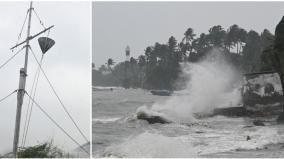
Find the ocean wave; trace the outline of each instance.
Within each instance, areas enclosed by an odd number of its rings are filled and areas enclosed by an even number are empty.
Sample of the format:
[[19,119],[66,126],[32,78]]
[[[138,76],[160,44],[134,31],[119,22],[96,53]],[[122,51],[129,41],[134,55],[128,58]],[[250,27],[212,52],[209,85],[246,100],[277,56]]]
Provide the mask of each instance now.
[[97,86],[92,86],[92,89],[95,91],[110,91],[111,89],[114,90],[122,90],[125,88],[121,87],[111,87]]
[[160,134],[146,132],[137,136],[127,139],[122,143],[118,145],[113,145],[107,148],[106,149],[104,153],[104,157],[129,157],[133,158],[140,157],[147,157],[145,158],[152,157],[186,157],[190,156],[195,157],[197,156],[197,153],[193,151],[187,151],[192,147],[190,143],[185,143],[181,140],[176,137],[170,137],[164,136]]
[[115,117],[117,118],[93,118],[92,122],[93,120],[93,123],[104,123],[102,124],[108,123],[115,122],[119,120],[120,119],[122,118],[119,117]]
[[[224,130],[203,129],[203,133],[194,133],[192,132],[186,135],[176,136],[171,136],[163,135],[162,132],[149,132],[147,131],[136,136],[125,139],[125,141],[119,144],[110,146],[106,148],[104,152],[104,156],[121,157],[199,157],[208,154],[234,151],[243,150],[249,150],[264,149],[266,145],[284,143],[284,136],[279,131],[279,127],[254,127],[249,130],[245,129],[235,130],[237,129],[229,130]],[[247,140],[246,136],[250,136],[251,140]]]

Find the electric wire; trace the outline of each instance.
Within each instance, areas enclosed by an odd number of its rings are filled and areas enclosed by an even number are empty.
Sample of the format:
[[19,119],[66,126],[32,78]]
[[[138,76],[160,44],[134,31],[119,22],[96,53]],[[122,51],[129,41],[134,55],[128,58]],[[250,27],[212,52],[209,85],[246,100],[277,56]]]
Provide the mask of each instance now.
[[24,47],[19,50],[12,56],[1,65],[0,64],[0,69],[1,69],[9,62],[18,54],[26,47]]
[[[30,100],[29,98],[28,105],[25,121],[23,134],[22,139],[22,147],[26,146],[25,145],[28,132],[30,123],[31,116],[33,108],[33,103],[30,102]],[[38,67],[33,81],[32,87],[30,93],[33,97],[35,100],[36,91],[39,77],[40,73],[40,69],[38,65]],[[33,10],[36,16],[40,23],[43,27],[45,30],[46,28],[42,21],[39,17],[35,9],[33,7]],[[40,61],[40,65],[42,65],[42,61],[43,61],[44,54],[43,53]],[[50,30],[49,30],[47,34],[47,38],[49,36]]]
[[33,10],[36,16],[40,23],[43,27],[45,30],[46,28],[44,25],[44,24],[38,15],[34,8],[33,9]]
[[89,152],[83,148],[81,144],[78,144],[80,143],[76,141],[71,135],[67,133],[67,131],[63,128],[49,115],[43,108],[44,107],[42,107],[28,94],[25,90],[25,93],[32,101],[48,118],[64,133],[66,135],[76,144],[85,152],[88,154],[89,154]]
[[19,90],[15,90],[13,91],[9,94],[1,99],[0,98],[0,103],[6,99],[14,93],[18,91]]
[[[22,147],[26,146],[25,145],[28,132],[30,124],[31,116],[33,108],[33,104],[35,103],[31,102],[31,99],[29,99],[27,109],[25,120],[23,133],[22,138],[21,148]],[[33,81],[32,86],[30,93],[33,97],[34,100],[35,98],[38,82],[39,77],[40,73],[40,70],[39,65],[38,67],[35,74]],[[42,64],[43,58],[43,54],[40,61],[41,66]]]
[[53,92],[59,101],[64,110],[71,120],[79,132],[86,141],[87,142],[89,142],[87,138],[83,133],[79,127],[76,123],[71,115],[68,111],[67,109],[58,95],[50,81],[45,73],[45,72],[40,65],[40,64],[33,51],[31,47],[29,47],[31,51],[33,56],[38,64],[44,76],[48,82]]
[[18,37],[16,44],[17,45],[21,37],[25,24],[28,16],[29,10],[28,8],[28,10],[25,17],[24,22],[22,26],[19,34]]

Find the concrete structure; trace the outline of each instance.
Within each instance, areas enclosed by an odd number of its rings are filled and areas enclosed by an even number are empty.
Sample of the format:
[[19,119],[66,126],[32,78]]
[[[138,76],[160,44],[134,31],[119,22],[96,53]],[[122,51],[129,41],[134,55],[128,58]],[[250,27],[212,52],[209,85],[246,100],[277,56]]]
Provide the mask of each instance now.
[[280,78],[277,72],[260,72],[259,73],[255,73],[245,74],[243,79],[242,96],[243,100],[243,104],[246,109],[247,110],[256,111],[260,111],[264,113],[263,115],[267,114],[265,113],[272,114],[277,114],[281,112],[282,110],[281,105],[283,102],[283,96]]

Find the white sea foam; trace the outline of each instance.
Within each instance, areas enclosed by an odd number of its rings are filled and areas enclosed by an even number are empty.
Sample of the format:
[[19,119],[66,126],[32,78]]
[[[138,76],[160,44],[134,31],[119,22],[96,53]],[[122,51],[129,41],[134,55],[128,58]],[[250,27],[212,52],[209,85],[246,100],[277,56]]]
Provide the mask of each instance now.
[[237,83],[238,75],[233,67],[228,64],[219,51],[215,49],[202,61],[198,63],[189,63],[183,64],[183,75],[188,76],[190,80],[188,81],[187,86],[185,90],[180,92],[188,92],[183,95],[173,96],[164,103],[157,103],[153,104],[151,108],[147,111],[152,113],[157,112],[176,122],[180,122],[184,123],[194,121],[193,113],[200,112],[209,112],[218,107],[227,107],[236,106],[240,103],[241,99],[240,91],[236,84]]
[[118,117],[116,118],[93,118],[92,122],[93,120],[93,123],[108,123],[118,121],[120,119],[122,119]]
[[107,156],[118,157],[134,157],[132,158],[139,157],[186,157],[190,156],[195,157],[197,156],[197,153],[193,151],[187,151],[193,146],[189,143],[186,143],[181,139],[177,137],[167,137],[159,134],[146,132],[135,137],[127,139],[122,144],[116,145],[111,146],[106,149],[104,154]]
[[[175,136],[172,137],[163,135],[162,132],[144,132],[139,135],[125,139],[122,143],[115,145],[110,146],[106,148],[104,152],[105,156],[120,157],[197,157],[208,154],[215,153],[234,151],[241,149],[244,150],[248,150],[263,149],[266,145],[271,144],[284,143],[284,136],[279,131],[279,127],[255,127],[250,129],[242,129],[236,128],[226,130],[224,129],[202,129],[203,133],[194,133],[192,132],[187,135]],[[246,139],[247,135],[251,137],[251,139],[247,141]]]
[[125,88],[121,87],[114,87],[116,86],[111,87],[99,86],[92,86],[92,89],[95,91],[108,91],[112,89],[113,90],[122,90]]

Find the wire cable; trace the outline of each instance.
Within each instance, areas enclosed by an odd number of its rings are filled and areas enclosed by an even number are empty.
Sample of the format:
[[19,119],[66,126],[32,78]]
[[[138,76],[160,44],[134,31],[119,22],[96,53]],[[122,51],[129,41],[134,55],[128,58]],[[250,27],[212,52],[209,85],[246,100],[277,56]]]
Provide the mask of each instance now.
[[15,90],[9,94],[1,99],[0,98],[0,103],[6,99],[14,93],[18,91],[19,90]]
[[31,51],[33,56],[38,64],[42,72],[49,84],[53,92],[59,101],[64,110],[71,120],[75,126],[82,136],[86,141],[87,142],[89,142],[87,138],[83,133],[72,117],[70,113],[69,113],[67,109],[58,95],[50,81],[44,71],[40,65],[40,64],[33,51],[31,47],[29,47]]
[[36,101],[25,91],[25,93],[32,101],[48,118],[64,133],[66,135],[75,143],[85,152],[88,154],[90,154],[89,152],[82,147],[82,145],[77,142],[71,135],[67,133],[67,131],[63,128],[49,115]]
[[[25,145],[28,132],[30,123],[31,116],[33,108],[34,103],[30,101],[32,100],[30,99],[29,99],[28,104],[26,116],[25,121],[23,134],[22,138],[22,142],[21,147],[24,147]],[[38,81],[40,73],[40,68],[38,67],[36,71],[32,85],[32,87],[30,93],[33,97],[33,99],[35,99],[36,91],[37,89]],[[43,58],[43,54],[40,61],[41,66],[42,64]]]
[[25,17],[24,22],[22,26],[19,34],[18,37],[16,44],[17,45],[21,37],[25,24],[28,16],[29,10],[28,8],[28,10]]
[[34,8],[33,9],[33,10],[36,16],[40,23],[43,27],[45,30],[46,28],[44,25],[44,24],[38,15]]
[[19,50],[12,56],[1,65],[0,64],[0,69],[1,69],[9,62],[18,54],[26,47],[23,47],[23,48]]

